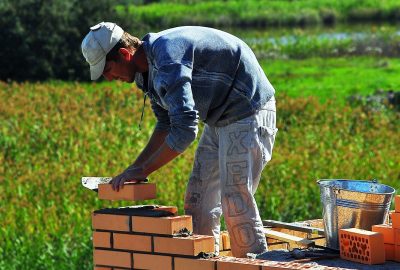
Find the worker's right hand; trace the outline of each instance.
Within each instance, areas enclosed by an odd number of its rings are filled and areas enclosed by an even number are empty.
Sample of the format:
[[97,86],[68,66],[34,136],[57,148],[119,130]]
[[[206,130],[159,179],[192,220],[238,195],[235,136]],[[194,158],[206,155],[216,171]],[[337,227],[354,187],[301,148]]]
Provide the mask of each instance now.
[[125,182],[140,181],[144,181],[147,177],[147,175],[144,175],[142,169],[139,167],[129,166],[125,171],[118,175],[113,178],[111,182],[113,190],[118,191],[122,188]]

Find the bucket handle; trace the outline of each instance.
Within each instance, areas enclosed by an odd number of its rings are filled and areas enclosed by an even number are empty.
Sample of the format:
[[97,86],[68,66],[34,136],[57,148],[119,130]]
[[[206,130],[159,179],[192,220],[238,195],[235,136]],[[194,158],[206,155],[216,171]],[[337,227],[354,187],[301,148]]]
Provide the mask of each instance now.
[[[377,192],[378,188],[377,185],[371,185],[371,187],[370,191],[373,192]],[[378,180],[377,179],[372,179],[371,181],[373,184],[377,184],[378,182]]]

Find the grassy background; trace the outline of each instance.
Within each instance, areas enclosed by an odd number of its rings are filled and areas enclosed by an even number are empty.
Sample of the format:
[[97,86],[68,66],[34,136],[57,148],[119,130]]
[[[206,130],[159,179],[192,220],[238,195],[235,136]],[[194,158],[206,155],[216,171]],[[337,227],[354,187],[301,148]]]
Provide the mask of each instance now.
[[130,25],[136,28],[157,27],[170,27],[180,25],[204,25],[221,27],[222,26],[237,26],[241,27],[252,26],[312,25],[319,24],[330,24],[338,22],[387,21],[391,20],[394,21],[400,19],[400,3],[395,0],[365,0],[361,1],[357,0],[324,0],[312,1],[308,0],[286,1],[251,0],[243,1],[230,0],[226,1],[190,1],[192,4],[187,4],[188,1],[177,1],[173,2],[167,1],[140,6],[136,5],[117,5],[117,13],[126,20],[126,25]]
[[285,60],[273,59],[260,61],[267,75],[279,93],[285,93],[291,97],[312,96],[316,97],[319,101],[325,101],[334,99],[335,103],[344,104],[346,100],[350,95],[359,94],[363,95],[370,94],[379,89],[390,90],[399,90],[400,86],[398,75],[400,71],[400,60],[395,58],[371,57],[361,57],[313,58],[298,60],[289,59]]
[[[142,131],[137,130],[143,101],[140,91],[129,85],[117,83],[96,83],[84,84],[57,82],[44,83],[0,84],[0,179],[0,269],[88,269],[92,268],[91,249],[91,212],[102,207],[129,205],[125,202],[108,202],[98,200],[95,194],[84,189],[80,182],[81,176],[114,176],[133,161],[146,142],[155,123],[150,106],[146,107]],[[378,179],[383,183],[399,188],[400,157],[397,153],[400,142],[399,114],[392,111],[369,112],[363,107],[353,107],[346,105],[345,100],[350,92],[372,93],[376,88],[398,88],[394,77],[400,70],[400,59],[358,58],[344,58],[297,60],[269,60],[261,63],[277,90],[278,122],[278,133],[273,158],[264,171],[256,197],[263,218],[291,221],[321,217],[318,187],[315,180],[322,178]],[[158,186],[158,198],[154,203],[172,205],[177,205],[182,213],[184,191],[192,164],[196,141],[183,155],[150,177]]]

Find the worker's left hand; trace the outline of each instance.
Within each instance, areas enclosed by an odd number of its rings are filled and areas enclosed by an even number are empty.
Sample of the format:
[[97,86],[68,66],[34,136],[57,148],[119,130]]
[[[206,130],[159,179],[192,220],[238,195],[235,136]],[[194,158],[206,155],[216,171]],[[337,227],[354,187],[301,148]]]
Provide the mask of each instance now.
[[142,169],[138,167],[136,167],[130,166],[132,167],[128,167],[125,171],[118,175],[113,178],[111,182],[113,190],[119,191],[123,186],[125,182],[135,181],[142,181],[146,179],[147,175],[144,175]]

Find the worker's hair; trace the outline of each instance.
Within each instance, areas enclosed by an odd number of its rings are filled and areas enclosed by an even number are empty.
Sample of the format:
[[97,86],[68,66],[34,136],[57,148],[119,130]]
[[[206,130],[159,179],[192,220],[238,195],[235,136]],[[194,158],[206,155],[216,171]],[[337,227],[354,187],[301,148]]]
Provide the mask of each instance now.
[[138,38],[133,36],[126,32],[124,32],[121,38],[118,42],[110,51],[107,55],[106,58],[108,60],[114,60],[118,59],[118,52],[120,48],[125,48],[131,50],[137,50],[143,42]]

